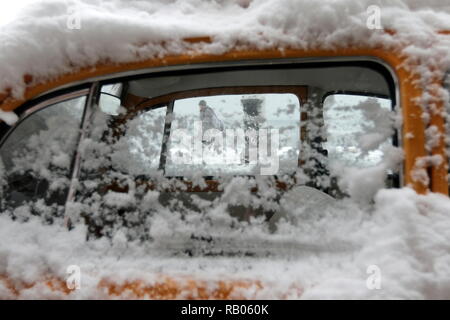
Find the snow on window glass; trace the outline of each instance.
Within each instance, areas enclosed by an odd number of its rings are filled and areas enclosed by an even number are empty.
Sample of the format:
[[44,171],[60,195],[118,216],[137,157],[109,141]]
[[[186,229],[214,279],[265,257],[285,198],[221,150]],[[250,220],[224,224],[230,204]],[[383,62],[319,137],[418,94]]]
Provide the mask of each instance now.
[[391,138],[393,134],[393,118],[391,114],[391,101],[388,99],[364,97],[366,96],[337,94],[328,96],[324,102],[324,120],[326,128],[326,142],[324,142],[324,147],[328,152],[328,157],[330,162],[340,162],[347,166],[366,167],[377,165],[382,159],[383,155],[383,147],[392,143]]
[[247,174],[261,175],[265,173],[273,175],[294,173],[298,165],[299,149],[300,117],[300,106],[298,98],[293,94],[255,94],[253,95],[225,95],[189,98],[175,101],[170,140],[168,146],[168,160],[166,168],[166,175],[181,175],[188,170],[204,176]]
[[[1,162],[3,163],[4,171],[8,184],[1,202],[2,206],[14,208],[29,202],[42,202],[40,207],[43,215],[47,213],[50,220],[55,213],[44,206],[46,202],[49,205],[53,203],[64,205],[67,189],[69,185],[70,171],[73,156],[76,149],[85,102],[85,97],[78,98],[58,103],[37,111],[33,113],[18,124],[6,139],[0,149]],[[40,210],[35,206],[32,210]],[[15,210],[16,216],[20,208]]]
[[[355,202],[370,203],[377,191],[387,186],[387,175],[398,171],[394,164],[401,160],[392,140],[396,129],[390,100],[357,96],[334,95],[322,100],[329,89],[362,88],[388,93],[385,79],[367,67],[333,67],[316,69],[262,70],[244,72],[217,72],[217,76],[190,74],[170,77],[170,81],[159,82],[157,77],[101,86],[98,104],[93,104],[87,114],[83,138],[80,143],[80,175],[71,184],[74,196],[61,212],[74,226],[81,223],[87,226],[88,240],[100,237],[115,238],[119,233],[127,240],[144,241],[154,249],[175,254],[273,254],[299,240],[298,232],[305,223],[313,224],[350,198]],[[39,170],[55,174],[55,163],[40,163]],[[209,77],[218,83],[213,89],[203,89],[203,82]],[[222,83],[229,85],[237,79],[243,82],[241,86],[223,87]],[[259,81],[264,81],[273,86],[254,85]],[[28,216],[26,207],[19,214]],[[361,75],[357,83],[352,75]],[[214,94],[196,94],[212,90]],[[293,81],[301,84],[287,86]],[[51,181],[56,185],[62,180]],[[315,81],[310,87],[307,81]]]
[[326,149],[328,168],[330,176],[330,188],[338,195],[348,195],[356,201],[366,202],[373,198],[377,191],[384,187],[398,185],[397,179],[403,155],[399,148],[393,146],[393,139],[397,124],[395,112],[391,110],[391,99],[369,97],[365,96],[337,94],[329,96],[324,100],[324,131],[325,141],[322,146]]
[[[264,95],[215,96],[175,102],[173,114],[167,114],[167,106],[150,106],[138,111],[128,112],[123,106],[118,115],[107,114],[100,105],[92,117],[92,133],[82,143],[83,156],[81,182],[77,198],[79,209],[72,219],[82,218],[88,226],[92,236],[111,236],[123,227],[129,239],[158,239],[163,242],[165,247],[189,246],[185,238],[194,237],[193,243],[198,243],[197,237],[223,236],[233,230],[238,236],[242,231],[243,224],[253,221],[257,225],[268,227],[268,221],[273,231],[280,216],[270,220],[278,206],[275,202],[280,193],[274,188],[274,178],[262,179],[258,182],[258,191],[252,191],[257,184],[255,180],[245,177],[233,179],[214,192],[185,192],[187,187],[181,180],[164,178],[161,168],[166,170],[166,176],[179,175],[192,179],[196,174],[188,162],[175,171],[170,164],[174,153],[183,151],[180,145],[175,149],[175,131],[182,127],[186,136],[192,133],[195,125],[215,127],[222,133],[234,128],[269,129],[281,131],[273,145],[276,151],[268,155],[281,157],[282,172],[295,173],[298,162],[298,149],[300,114],[298,98],[291,94],[270,94]],[[200,99],[207,104],[218,103],[217,113],[206,114],[201,122],[199,104]],[[205,186],[203,176],[219,172],[204,165],[205,170],[201,170],[198,177],[191,181],[200,187]],[[165,139],[170,139],[167,153],[162,153]],[[255,134],[255,145],[263,143],[264,139]],[[164,127],[169,124],[170,129],[164,139]],[[230,168],[231,173],[240,174],[236,169]],[[243,145],[251,143],[244,139]],[[223,162],[219,167],[226,168]],[[277,149],[280,143],[283,149]],[[248,168],[243,174],[249,174]],[[200,140],[201,145],[206,141]]]
[[[244,249],[243,242],[254,247],[263,239],[273,241],[281,233],[292,234],[308,219],[314,220],[330,211],[341,200],[349,197],[364,203],[370,202],[378,190],[390,185],[387,178],[394,181],[401,155],[392,140],[396,130],[390,99],[372,98],[364,96],[333,95],[323,99],[328,90],[345,88],[350,91],[356,88],[389,93],[386,80],[372,69],[359,67],[332,67],[316,69],[262,70],[232,73],[173,75],[169,81],[158,81],[158,77],[102,86],[99,104],[93,106],[94,112],[90,120],[90,132],[81,143],[82,157],[81,172],[76,197],[70,215],[71,221],[83,221],[88,227],[89,237],[113,237],[119,231],[129,240],[150,240],[156,248],[182,253],[213,253],[227,247],[234,253]],[[236,80],[242,81],[242,86],[212,89],[218,94],[195,94],[203,91],[205,79],[212,79],[219,88]],[[272,81],[271,93],[264,93],[263,86],[256,90],[254,84],[258,81]],[[280,81],[284,85],[282,93],[272,93]],[[302,84],[288,87],[287,77]],[[104,100],[103,95],[115,99],[114,103]],[[245,86],[253,87],[245,94]],[[244,231],[252,230],[250,238]],[[308,86],[308,81],[314,81],[314,86]],[[299,96],[306,101],[301,106]]]
[[120,139],[115,144],[114,151],[111,155],[112,165],[119,170],[135,174],[153,174],[157,172],[159,168],[160,158],[163,139],[163,134],[167,107],[160,107],[155,109],[144,111],[127,123],[125,131]]

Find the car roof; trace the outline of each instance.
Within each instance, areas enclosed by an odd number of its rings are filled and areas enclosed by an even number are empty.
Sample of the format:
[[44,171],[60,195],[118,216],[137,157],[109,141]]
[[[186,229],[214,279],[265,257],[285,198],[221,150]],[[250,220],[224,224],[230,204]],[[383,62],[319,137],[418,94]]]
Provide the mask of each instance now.
[[[106,62],[78,69],[44,81],[36,81],[32,75],[26,74],[22,77],[26,87],[22,98],[15,98],[11,89],[7,89],[5,93],[0,94],[0,109],[4,111],[12,111],[25,102],[53,91],[84,83],[105,79],[112,77],[142,73],[158,70],[170,70],[171,67],[182,66],[192,67],[193,64],[217,63],[235,61],[247,61],[251,62],[294,57],[311,59],[311,57],[324,58],[354,56],[359,52],[361,56],[380,58],[380,52],[385,51],[386,55],[402,55],[401,50],[408,44],[398,43],[396,50],[391,47],[383,48],[379,46],[373,47],[359,46],[327,49],[289,49],[285,50],[271,49],[232,49],[226,53],[214,54],[191,51],[176,55],[171,55],[124,63]],[[182,40],[191,45],[197,45],[212,44],[215,38],[207,36],[187,38]],[[361,90],[383,95],[387,92],[386,88],[376,91],[380,82],[376,78],[372,89],[369,82]],[[384,34],[396,37],[396,32],[392,30],[382,30]],[[450,30],[442,30],[435,33],[439,35],[450,36]],[[327,74],[327,79],[332,80]]]

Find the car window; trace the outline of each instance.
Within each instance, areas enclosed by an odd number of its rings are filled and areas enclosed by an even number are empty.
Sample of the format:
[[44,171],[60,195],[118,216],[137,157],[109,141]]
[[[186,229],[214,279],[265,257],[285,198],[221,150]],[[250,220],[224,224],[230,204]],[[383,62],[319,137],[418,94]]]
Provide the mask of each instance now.
[[391,103],[390,99],[370,97],[359,95],[335,94],[326,97],[324,101],[324,114],[323,112],[326,136],[326,140],[323,144],[328,156],[329,162],[344,165],[348,167],[354,166],[361,168],[373,166],[377,165],[382,159],[384,154],[383,148],[392,143],[393,127],[393,118],[391,112]]
[[[80,179],[75,201],[80,204],[77,213],[87,224],[90,237],[113,236],[121,226],[129,239],[155,240],[163,246],[177,237],[195,242],[213,238],[214,245],[234,232],[241,232],[247,224],[260,224],[275,232],[310,217],[322,214],[342,198],[352,197],[369,203],[378,190],[385,188],[390,172],[395,180],[401,161],[401,151],[395,147],[395,115],[391,108],[395,103],[393,92],[396,84],[375,69],[359,65],[353,66],[330,65],[319,68],[313,66],[304,68],[297,67],[276,69],[221,70],[196,73],[160,74],[123,80],[122,84],[102,86],[100,100],[92,119],[88,136],[83,141]],[[360,95],[333,95],[326,97],[328,92],[368,92]],[[168,228],[167,239],[158,234],[160,228]],[[102,99],[103,94],[114,97],[114,103]],[[370,96],[390,96],[390,100]]]
[[45,199],[51,202],[63,204],[69,183],[70,171],[73,156],[76,149],[86,97],[84,96],[51,105],[43,109],[38,110],[19,122],[0,147],[0,155],[4,173],[8,182],[3,198],[3,205],[15,207],[31,200]]
[[118,115],[121,104],[120,96],[122,89],[122,84],[119,83],[117,84],[106,85],[102,86],[99,102],[100,107],[102,112],[111,115]]
[[167,106],[160,106],[149,109],[143,110],[129,118],[126,113],[120,111],[120,103],[117,109],[111,109],[110,99],[100,99],[99,107],[94,114],[94,129],[88,141],[95,141],[95,144],[88,144],[83,153],[83,169],[85,173],[90,172],[94,175],[98,175],[100,171],[105,170],[109,172],[119,172],[136,176],[141,175],[157,175],[159,170],[164,128],[167,110]]
[[277,175],[295,172],[298,163],[299,151],[300,117],[300,104],[296,95],[287,93],[272,93],[268,94],[228,95],[204,96],[175,100],[167,155],[166,176],[180,176],[188,172],[204,176],[243,175]]
[[121,171],[138,175],[151,175],[156,174],[159,168],[165,120],[167,111],[167,106],[163,106],[142,112],[127,123],[124,134],[115,144],[114,150],[111,155],[111,159],[113,167]]

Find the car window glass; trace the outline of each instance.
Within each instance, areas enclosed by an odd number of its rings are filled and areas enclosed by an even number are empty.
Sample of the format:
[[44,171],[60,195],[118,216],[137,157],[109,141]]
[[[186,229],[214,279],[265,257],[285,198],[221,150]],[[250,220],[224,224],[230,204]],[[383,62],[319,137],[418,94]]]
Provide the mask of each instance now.
[[167,155],[166,175],[173,176],[182,175],[186,172],[195,172],[204,176],[247,174],[258,175],[262,174],[273,175],[291,173],[295,171],[298,164],[300,124],[300,104],[296,95],[287,93],[270,94],[222,95],[181,99],[175,101]]
[[82,116],[86,99],[84,96],[54,104],[31,114],[16,126],[0,148],[0,155],[3,166],[4,172],[8,180],[8,187],[9,191],[5,191],[4,198],[9,205],[17,206],[29,200],[46,199],[60,203],[64,203],[64,196],[69,184],[70,170],[74,153],[77,146],[77,139],[79,135]]
[[91,170],[94,175],[98,174],[102,170],[106,169],[133,175],[153,175],[158,173],[159,169],[164,127],[167,110],[167,106],[162,106],[141,111],[129,119],[123,120],[123,112],[116,115],[110,113],[108,109],[103,107],[101,104],[105,100],[100,100],[100,107],[94,115],[94,131],[90,138],[97,143],[90,146],[85,150],[83,168],[87,170]]
[[136,174],[153,174],[158,172],[162,145],[165,120],[167,109],[165,106],[143,112],[127,123],[126,131],[123,137],[116,143],[114,152],[111,156],[113,165],[118,169]]
[[342,164],[348,167],[352,166],[359,167],[368,167],[377,165],[382,159],[384,154],[383,148],[387,145],[392,144],[393,126],[393,118],[391,110],[391,101],[388,99],[362,96],[363,95],[354,95],[336,94],[327,96],[324,101],[324,120],[326,136],[326,140],[323,144],[324,149],[327,151],[329,162],[332,163]]

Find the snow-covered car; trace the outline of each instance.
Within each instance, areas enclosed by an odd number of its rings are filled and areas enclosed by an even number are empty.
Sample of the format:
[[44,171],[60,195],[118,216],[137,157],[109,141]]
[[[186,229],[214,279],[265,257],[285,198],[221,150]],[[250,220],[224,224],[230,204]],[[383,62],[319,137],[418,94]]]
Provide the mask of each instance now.
[[[103,295],[160,298],[209,298],[300,297],[308,284],[296,278],[282,290],[274,290],[270,283],[277,283],[276,277],[263,278],[250,272],[231,274],[232,258],[247,266],[262,264],[267,257],[274,260],[301,256],[319,246],[321,234],[329,236],[330,251],[343,252],[355,249],[355,245],[333,239],[333,232],[315,233],[316,238],[305,236],[313,229],[322,230],[323,224],[315,224],[316,218],[337,210],[350,199],[354,204],[371,206],[378,190],[410,188],[419,194],[431,192],[449,196],[448,157],[446,150],[446,111],[448,100],[445,78],[450,65],[444,58],[439,61],[439,52],[450,51],[449,31],[435,29],[426,41],[400,28],[371,30],[353,23],[351,29],[341,26],[340,33],[322,30],[317,37],[293,27],[287,31],[274,26],[275,34],[258,32],[240,36],[236,33],[185,31],[182,24],[160,28],[165,32],[150,36],[133,28],[132,22],[111,23],[113,31],[97,30],[87,10],[81,29],[58,32],[46,47],[56,53],[50,59],[44,54],[27,55],[30,44],[11,44],[0,57],[1,63],[19,64],[14,73],[2,67],[1,82],[0,111],[0,212],[14,221],[41,221],[46,225],[63,225],[69,235],[85,232],[87,246],[95,247],[101,241],[111,242],[115,251],[137,246],[136,256],[153,255],[169,263],[164,268],[154,259],[147,273],[143,273],[144,263],[117,278],[89,270],[90,289],[101,291]],[[66,287],[64,277],[51,267],[29,281],[0,265],[0,282],[11,297],[43,290],[54,294],[77,295],[76,289]],[[225,128],[203,132],[199,101],[205,101]],[[11,27],[11,32],[25,30],[32,36],[44,38],[48,33],[19,25]],[[202,274],[200,265],[206,268],[216,263],[228,266],[214,273]],[[417,52],[437,48],[432,59]],[[119,35],[106,43],[101,39],[115,30]],[[200,258],[195,267],[189,257]],[[20,53],[13,59],[13,50]]]

